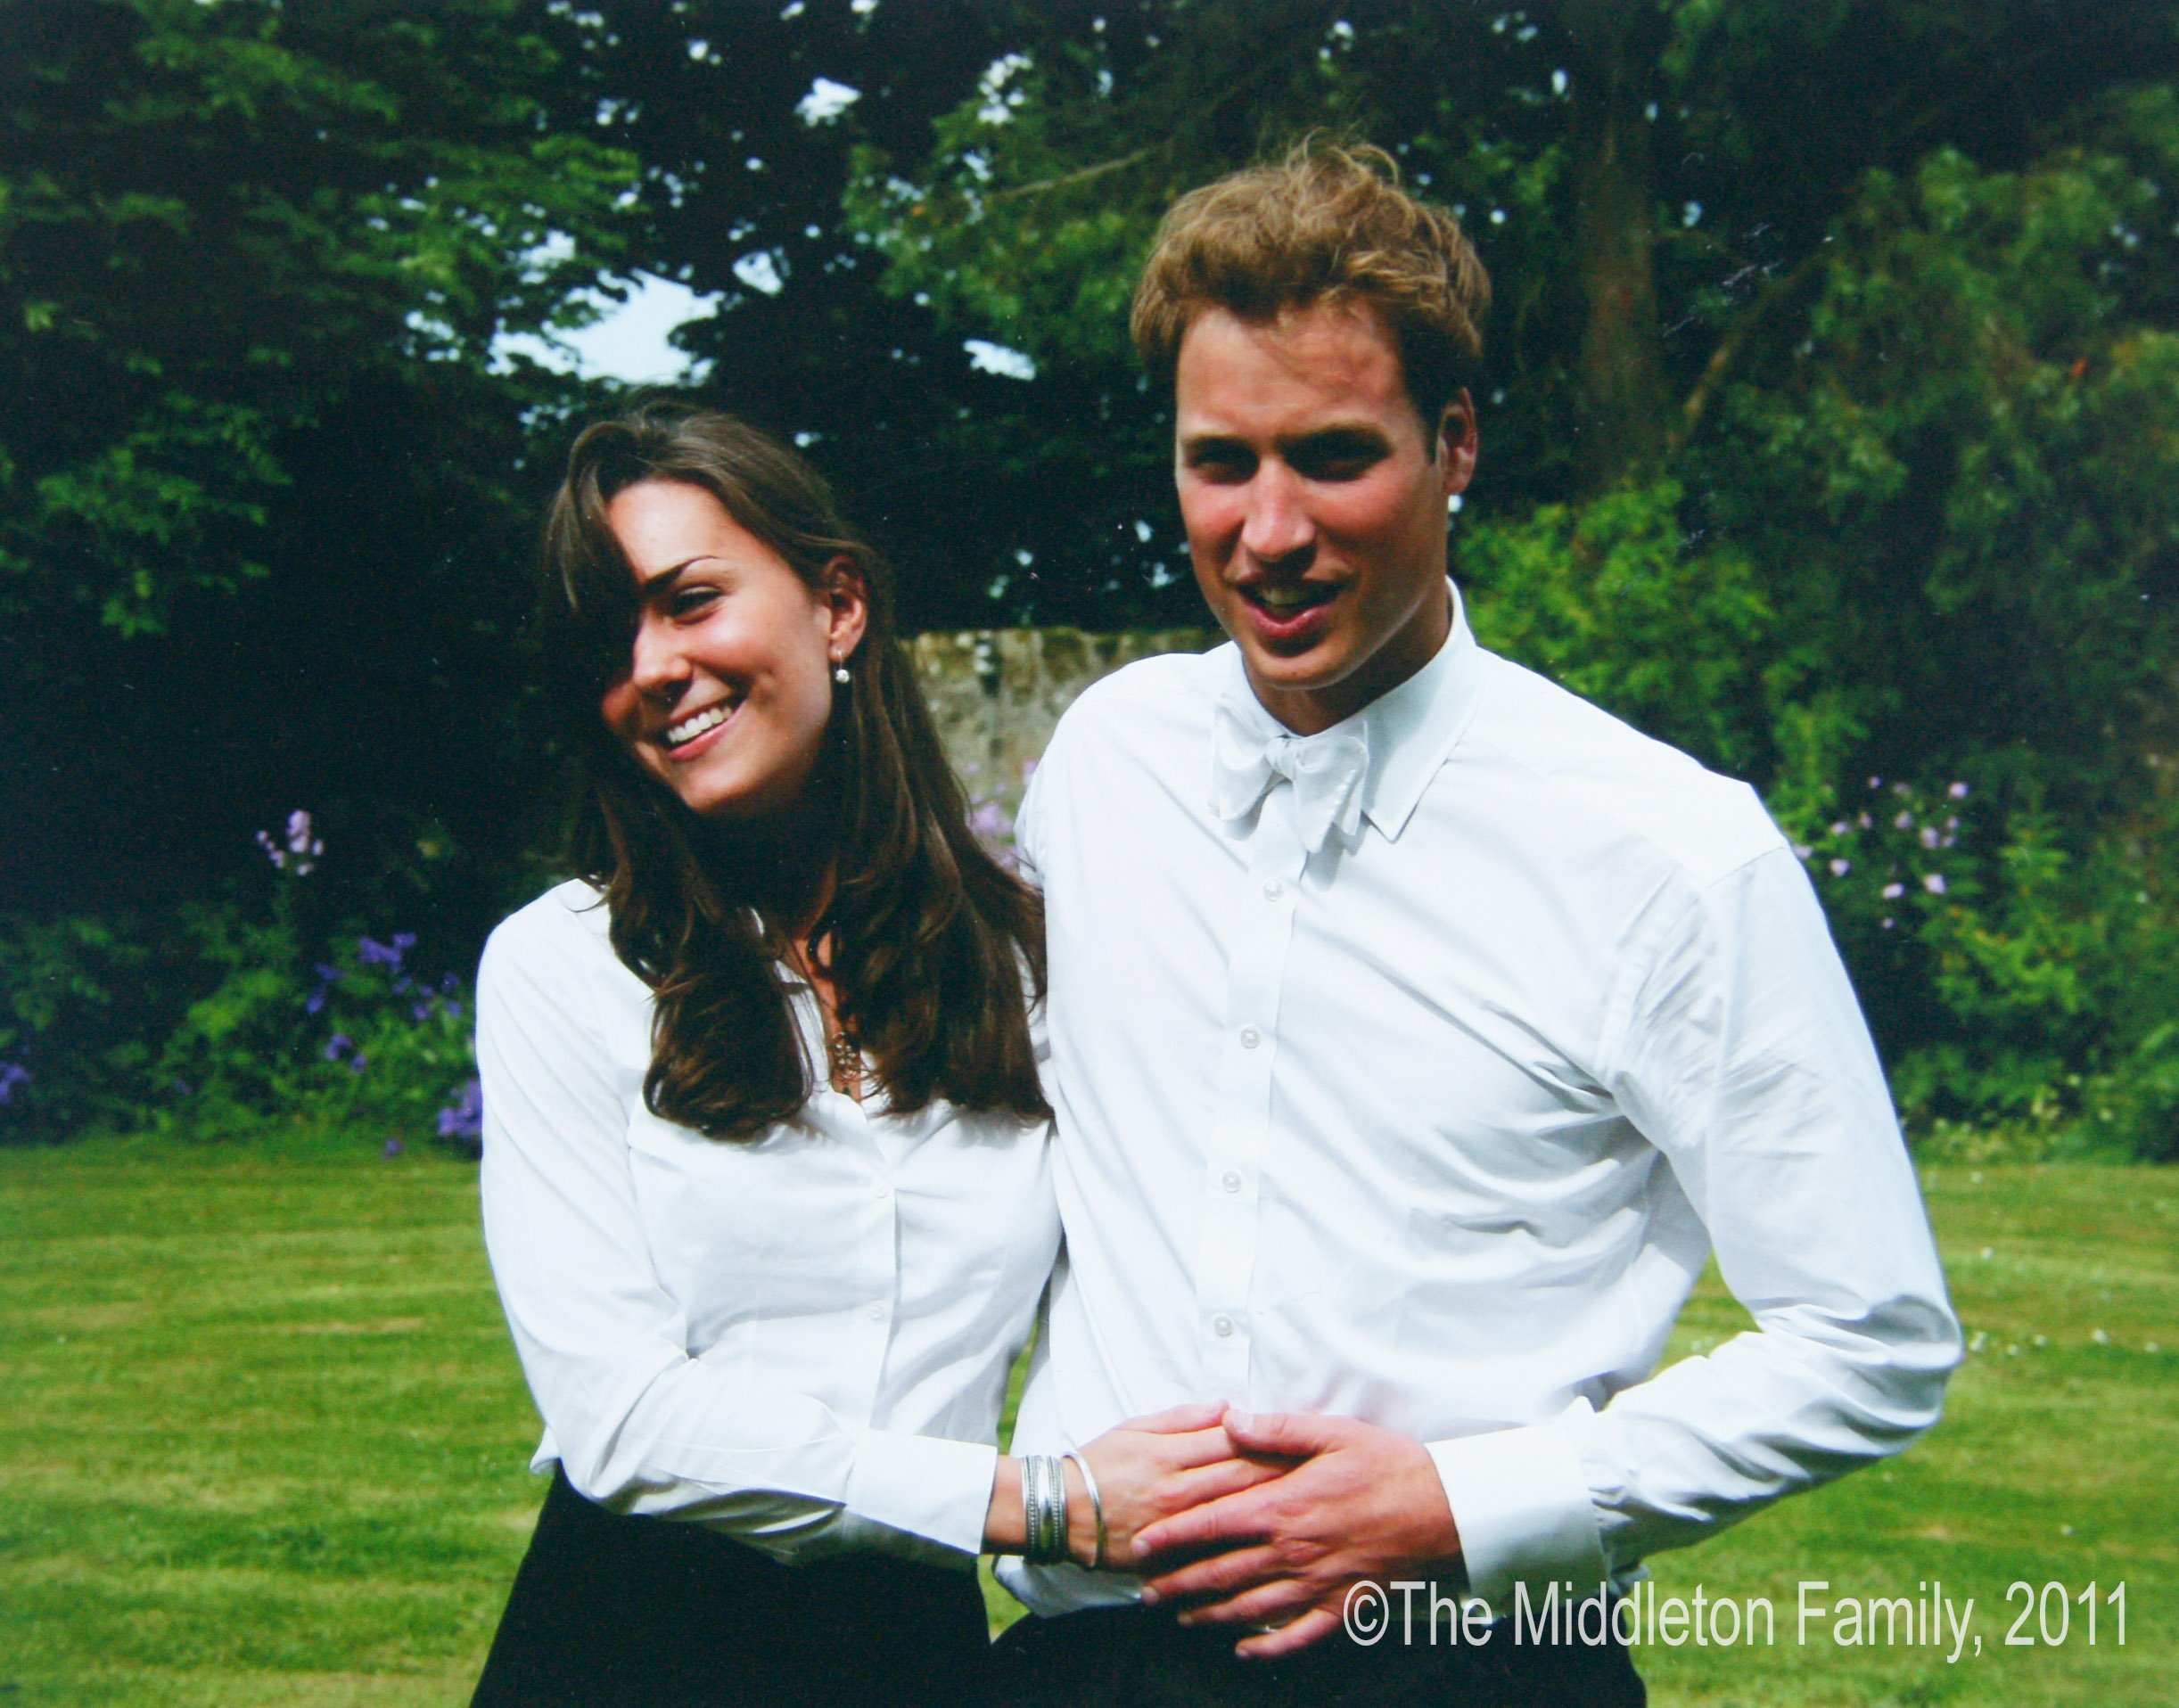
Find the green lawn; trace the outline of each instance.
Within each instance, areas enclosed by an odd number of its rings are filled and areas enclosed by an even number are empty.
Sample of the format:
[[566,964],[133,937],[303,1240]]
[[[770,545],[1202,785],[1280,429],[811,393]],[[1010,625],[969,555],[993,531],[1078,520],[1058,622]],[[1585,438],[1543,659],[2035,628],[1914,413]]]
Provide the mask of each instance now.
[[[542,1489],[522,1467],[536,1427],[489,1289],[475,1227],[473,1169],[432,1154],[384,1160],[323,1140],[231,1151],[107,1143],[0,1156],[0,1708],[45,1704],[456,1704],[465,1700]],[[1928,1187],[1961,1311],[1978,1342],[1940,1432],[1904,1460],[1788,1506],[1694,1553],[1657,1562],[1659,1595],[1770,1597],[1778,1640],[1770,1647],[1647,1646],[1640,1657],[1658,1704],[2168,1704],[2179,1674],[2173,1600],[2179,1581],[2179,1172],[2017,1166],[1932,1170]],[[1908,1596],[1936,1579],[1954,1603],[1972,1595],[1980,1656],[1907,1646],[1838,1647],[1828,1616],[1797,1643],[1797,1584],[1819,1578],[1815,1599]],[[2104,1604],[2093,1650],[2076,1605],[2062,1646],[2007,1647],[2012,1581],[2127,1587],[2125,1647]],[[1731,1332],[1736,1309],[1707,1285],[1681,1326],[1688,1350]]]

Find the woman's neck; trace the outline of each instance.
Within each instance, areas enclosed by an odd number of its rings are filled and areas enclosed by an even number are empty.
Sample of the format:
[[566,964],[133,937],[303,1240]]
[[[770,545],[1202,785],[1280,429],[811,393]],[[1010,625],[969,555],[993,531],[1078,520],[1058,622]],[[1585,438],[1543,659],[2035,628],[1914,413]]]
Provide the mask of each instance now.
[[760,819],[714,825],[710,841],[716,855],[735,864],[737,881],[734,886],[771,926],[789,933],[798,944],[804,941],[833,898],[836,858],[829,816],[802,805]]

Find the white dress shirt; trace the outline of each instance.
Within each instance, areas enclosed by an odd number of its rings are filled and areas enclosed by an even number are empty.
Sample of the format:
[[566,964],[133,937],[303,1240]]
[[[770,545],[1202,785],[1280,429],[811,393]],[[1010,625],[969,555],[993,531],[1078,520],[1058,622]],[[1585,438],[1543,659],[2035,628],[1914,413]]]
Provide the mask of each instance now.
[[[611,948],[606,909],[589,886],[559,885],[500,924],[488,943],[478,985],[478,1054],[485,1096],[481,1195],[487,1247],[522,1364],[547,1428],[532,1468],[559,1461],[577,1490],[615,1510],[703,1521],[783,1560],[867,1548],[964,1564],[979,1550],[996,1463],[995,1436],[1009,1363],[1028,1333],[1057,1246],[1045,1126],[936,1104],[908,1116],[820,1088],[794,1119],[749,1142],[717,1141],[649,1113],[641,1089],[652,1056],[652,993]],[[825,1062],[821,1013],[806,984],[793,998],[812,1061]]]
[[[1235,648],[1139,662],[1090,690],[1062,720],[1025,802],[1018,836],[1048,901],[1056,1175],[1067,1244],[1016,1432],[1016,1450],[1051,1451],[1129,1416],[1194,1399],[1360,1416],[1425,1441],[1443,1480],[1473,1591],[1505,1613],[1516,1582],[1627,1581],[1637,1561],[1905,1443],[1936,1419],[1959,1334],[1879,1063],[1809,883],[1754,793],[1475,644],[1456,603],[1451,638],[1421,672],[1331,731],[1294,738],[1254,701]],[[1756,1328],[1653,1376],[1670,1326],[1712,1248]],[[1007,1579],[1039,1612],[1060,1612],[1130,1592],[1131,1581],[1008,1565]]]

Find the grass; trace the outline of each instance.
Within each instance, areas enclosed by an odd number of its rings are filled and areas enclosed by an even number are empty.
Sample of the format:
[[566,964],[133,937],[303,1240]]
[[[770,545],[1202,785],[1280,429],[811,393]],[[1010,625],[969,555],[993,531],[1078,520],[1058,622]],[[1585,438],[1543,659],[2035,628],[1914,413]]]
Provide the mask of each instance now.
[[[334,1134],[231,1149],[111,1141],[0,1158],[0,1704],[460,1704],[466,1696],[543,1489],[522,1467],[536,1426],[482,1264],[472,1167],[429,1154],[382,1160]],[[1696,1551],[1656,1561],[1657,1594],[1771,1599],[1778,1642],[1768,1648],[1649,1646],[1639,1658],[1659,1704],[2162,1704],[2172,1699],[2179,1561],[2179,1172],[2117,1168],[1945,1165],[1926,1177],[1958,1304],[1979,1347],[1955,1381],[1946,1424],[1907,1458],[1783,1507]],[[1829,1580],[1815,1599],[1907,1595],[1936,1578],[1954,1602],[1971,1595],[1983,1651],[1948,1665],[1944,1648],[1836,1646],[1828,1619],[1796,1644],[1797,1583]],[[2107,1605],[2092,1649],[2078,1622],[2060,1646],[2005,1647],[2010,1582],[2126,1585],[2126,1646],[2117,1646]],[[1694,1351],[1734,1331],[1738,1310],[1710,1280],[1688,1309],[1675,1350]]]

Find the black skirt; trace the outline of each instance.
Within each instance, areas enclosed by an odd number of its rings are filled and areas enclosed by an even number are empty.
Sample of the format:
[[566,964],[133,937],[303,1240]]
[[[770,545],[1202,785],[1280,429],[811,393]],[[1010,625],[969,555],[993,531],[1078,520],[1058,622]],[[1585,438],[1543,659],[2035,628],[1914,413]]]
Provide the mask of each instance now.
[[986,1700],[987,1626],[975,1574],[868,1555],[790,1568],[699,1523],[612,1514],[580,1497],[557,1469],[473,1700],[473,1708],[797,1708],[863,1702],[974,1708]]

